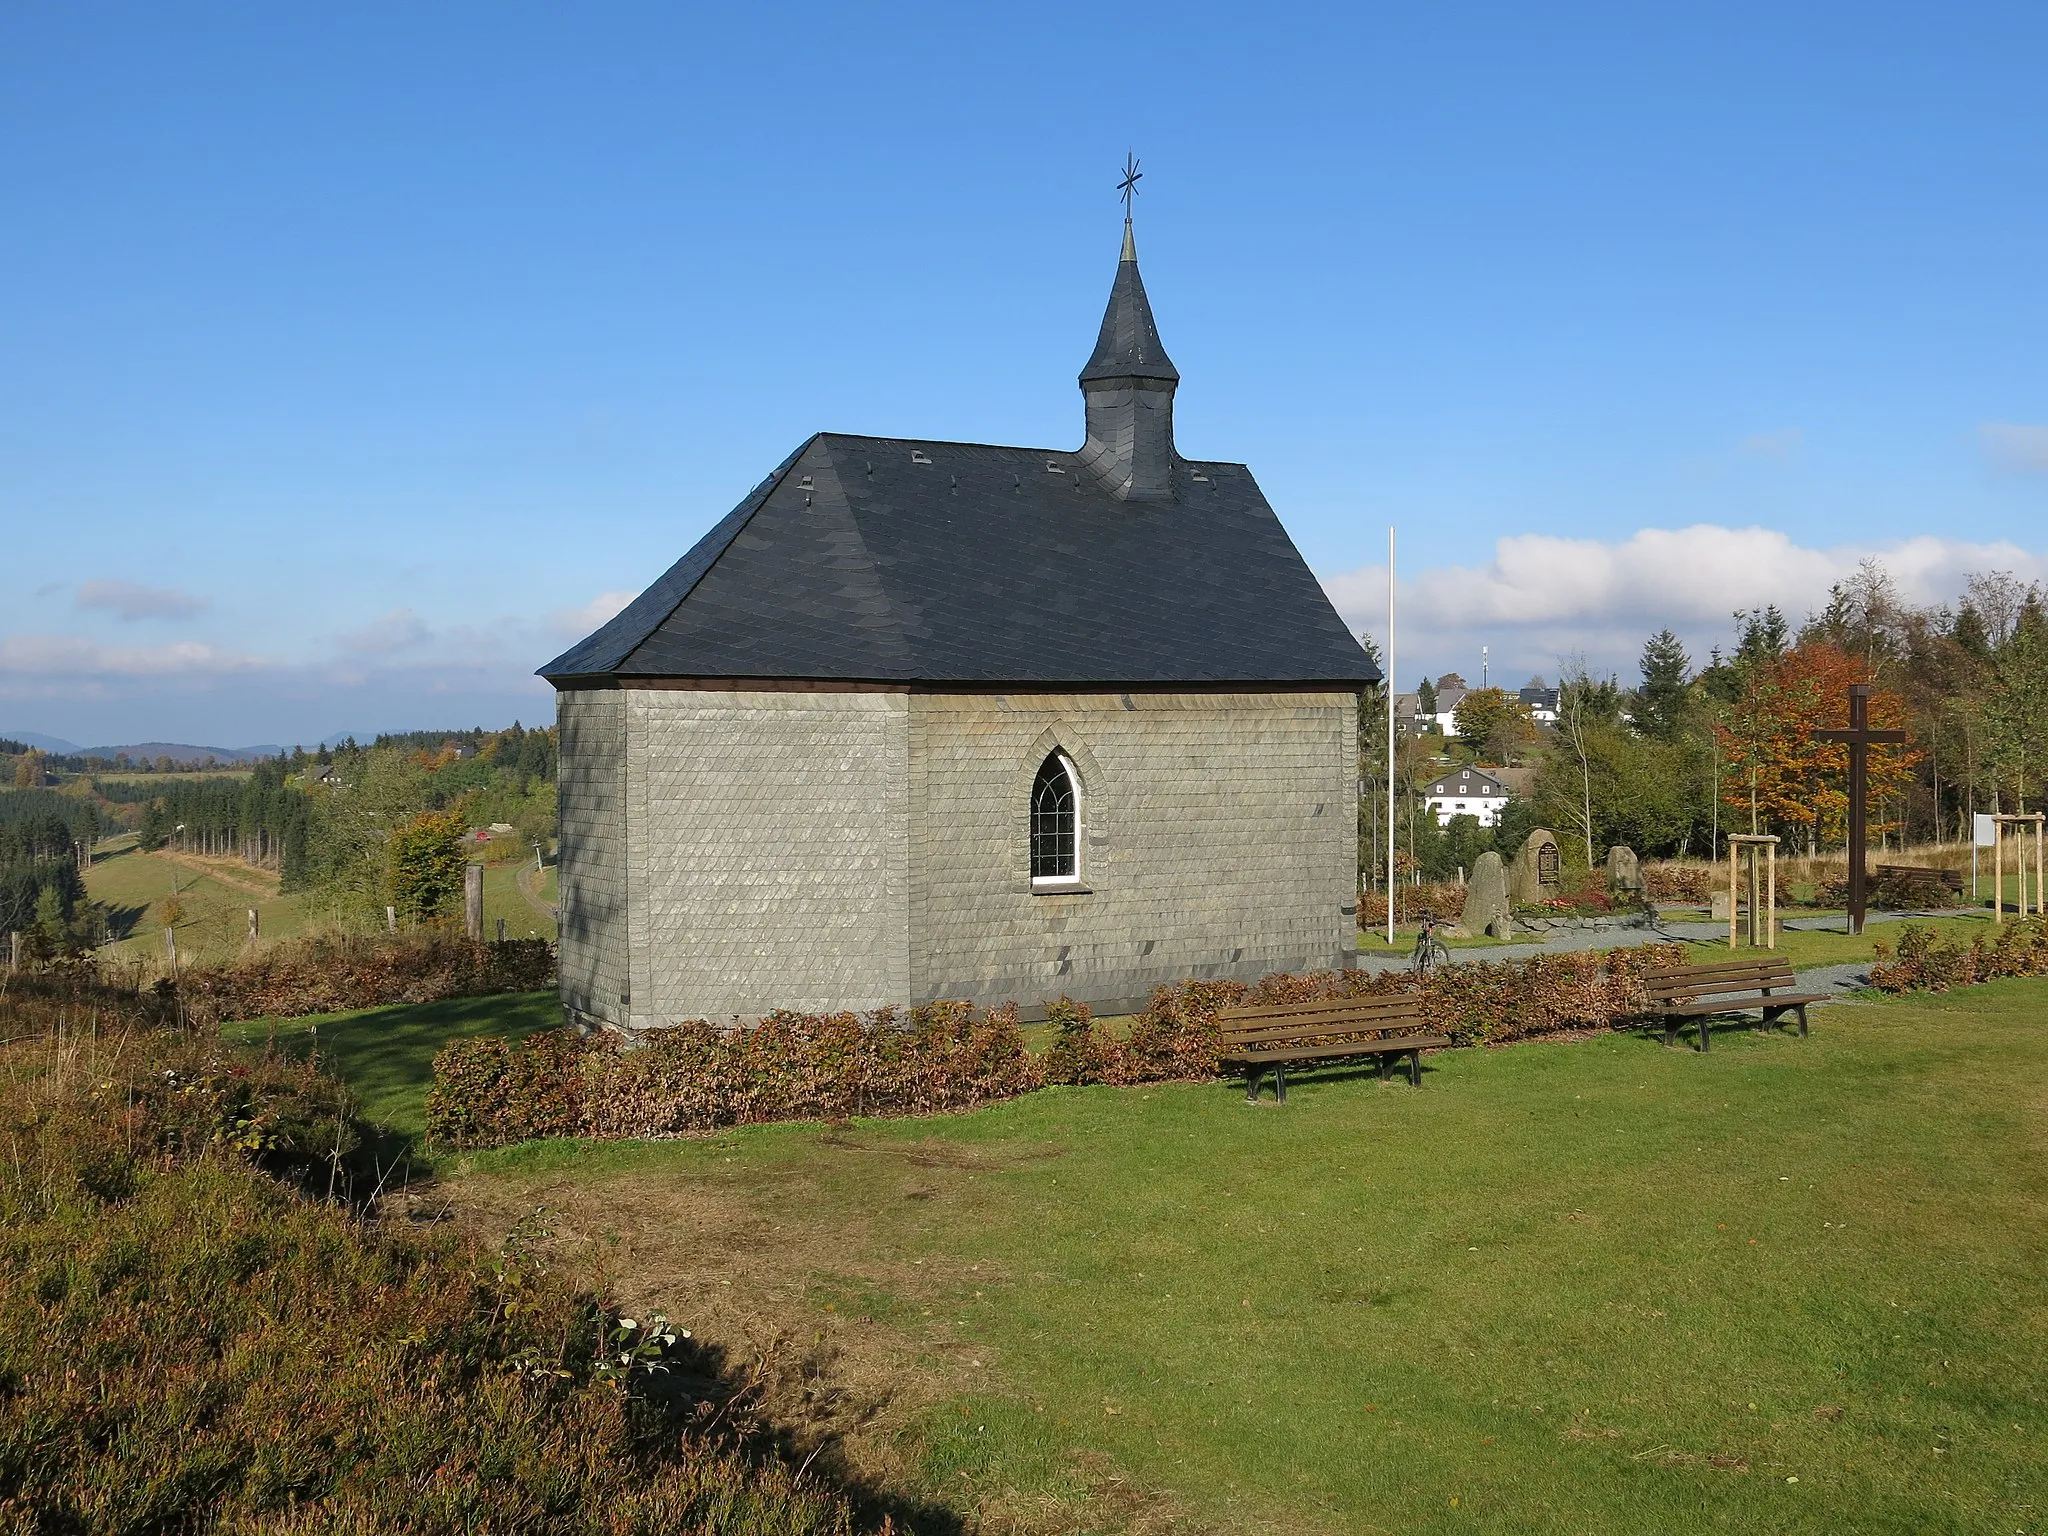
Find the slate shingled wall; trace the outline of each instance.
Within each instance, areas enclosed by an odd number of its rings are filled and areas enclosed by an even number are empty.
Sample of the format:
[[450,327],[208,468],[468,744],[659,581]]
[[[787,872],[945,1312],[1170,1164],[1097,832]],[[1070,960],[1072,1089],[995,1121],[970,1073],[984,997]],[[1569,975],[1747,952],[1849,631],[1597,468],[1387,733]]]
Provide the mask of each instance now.
[[688,1018],[751,1019],[778,1007],[806,1010],[866,1009],[904,1001],[908,990],[907,697],[897,692],[627,690],[632,778],[629,795],[633,1024],[641,1027]]
[[[1355,933],[1355,701],[1347,693],[936,695],[872,692],[631,689],[563,693],[563,1002],[595,1020],[642,1028],[687,1018],[752,1018],[779,1006],[814,1011],[959,997],[1033,1005],[1064,992],[1097,1005],[1136,1006],[1157,982],[1325,968]],[[1055,744],[1074,758],[1083,782],[1083,892],[1034,891],[1028,873],[1027,794],[1039,764]]]
[[[1268,972],[1325,969],[1355,943],[1356,834],[1355,699],[1350,693],[924,695],[911,698],[912,990],[918,1000],[958,996],[1029,1003],[1066,993],[1099,1006],[1137,1007],[1154,985],[1195,976],[1257,977]],[[1070,754],[1082,779],[1083,895],[1034,890],[1029,877],[1026,809],[1030,784],[1047,751],[1056,745]]]
[[620,1025],[627,1024],[626,696],[618,691],[578,690],[558,694],[557,715],[560,738],[558,789],[559,990],[565,1007],[594,1019]]

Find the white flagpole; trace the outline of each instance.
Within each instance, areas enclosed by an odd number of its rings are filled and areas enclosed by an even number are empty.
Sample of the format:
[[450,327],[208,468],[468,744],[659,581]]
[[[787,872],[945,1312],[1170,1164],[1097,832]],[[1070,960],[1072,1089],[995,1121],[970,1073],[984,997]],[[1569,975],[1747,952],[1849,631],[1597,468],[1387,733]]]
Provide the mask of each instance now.
[[1396,888],[1395,877],[1395,676],[1395,528],[1390,524],[1388,547],[1388,621],[1385,684],[1387,711],[1387,767],[1388,781],[1387,804],[1387,916],[1386,939],[1390,947],[1394,945]]

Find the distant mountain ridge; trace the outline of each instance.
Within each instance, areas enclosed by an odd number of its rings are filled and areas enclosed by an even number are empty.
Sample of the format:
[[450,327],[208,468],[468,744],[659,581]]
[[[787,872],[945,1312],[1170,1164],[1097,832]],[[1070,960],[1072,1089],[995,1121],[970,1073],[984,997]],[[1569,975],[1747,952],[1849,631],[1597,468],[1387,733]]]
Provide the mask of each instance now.
[[210,757],[220,762],[246,762],[283,755],[283,747],[269,744],[230,749],[179,743],[148,742],[135,744],[86,748],[70,755],[112,758],[125,753],[132,761],[167,757],[176,762],[187,763],[202,762]]
[[218,762],[249,762],[260,758],[280,756],[284,749],[275,745],[258,745],[232,749],[183,743],[149,742],[121,745],[82,747],[68,741],[28,732],[0,730],[0,740],[13,740],[55,756],[114,758],[124,753],[133,761],[165,757],[179,763],[201,763],[210,757]]

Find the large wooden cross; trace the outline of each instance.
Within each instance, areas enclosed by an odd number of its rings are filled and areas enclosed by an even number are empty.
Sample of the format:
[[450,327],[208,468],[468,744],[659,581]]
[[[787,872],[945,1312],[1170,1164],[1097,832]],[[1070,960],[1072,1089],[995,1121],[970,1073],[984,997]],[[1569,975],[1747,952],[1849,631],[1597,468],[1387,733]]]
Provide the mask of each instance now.
[[1815,739],[1846,742],[1849,749],[1848,795],[1848,932],[1858,935],[1863,931],[1867,901],[1865,846],[1867,836],[1868,748],[1874,744],[1902,744],[1907,738],[1903,730],[1872,730],[1868,722],[1870,685],[1858,683],[1850,686],[1848,703],[1849,727],[1815,731]]

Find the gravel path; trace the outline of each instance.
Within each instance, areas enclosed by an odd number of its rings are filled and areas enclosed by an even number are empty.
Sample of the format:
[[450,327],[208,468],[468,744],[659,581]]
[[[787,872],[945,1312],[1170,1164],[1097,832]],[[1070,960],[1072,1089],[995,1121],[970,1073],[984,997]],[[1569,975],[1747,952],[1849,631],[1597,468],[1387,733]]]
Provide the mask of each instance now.
[[[1529,941],[1470,950],[1451,949],[1452,963],[1525,959],[1537,955],[1609,949],[1679,941],[1702,945],[1725,946],[1728,929],[1725,921],[1665,921],[1654,927],[1602,929],[1566,929],[1531,935]],[[1842,992],[1868,987],[1869,960],[1803,969],[1797,973],[1804,987]],[[1972,915],[1980,909],[1961,908],[1912,912],[1868,913],[1865,926],[1935,917]],[[1408,955],[1360,954],[1356,963],[1359,969],[1375,973],[1409,969]],[[1842,932],[1844,921],[1840,916],[1785,919],[1781,925],[1785,930]]]

